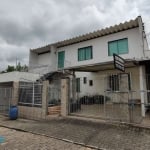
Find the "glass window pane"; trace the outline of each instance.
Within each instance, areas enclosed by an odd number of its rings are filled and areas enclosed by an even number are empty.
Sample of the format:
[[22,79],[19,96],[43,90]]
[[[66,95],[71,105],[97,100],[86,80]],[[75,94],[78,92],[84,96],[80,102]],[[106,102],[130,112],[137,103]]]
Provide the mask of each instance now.
[[80,61],[85,60],[85,50],[83,49],[79,49],[78,52],[78,60]]
[[58,68],[63,68],[64,66],[64,62],[65,52],[63,51],[59,52],[58,53]]
[[108,44],[108,48],[109,52],[108,50],[109,56],[111,56],[113,55],[113,53],[118,54],[117,41],[112,41],[114,42],[109,42]]
[[91,47],[87,47],[86,49],[85,47],[85,56],[86,60],[93,58],[92,57],[92,48]]
[[124,54],[128,53],[128,40],[126,39],[120,39],[122,40],[118,40],[118,48],[119,54]]

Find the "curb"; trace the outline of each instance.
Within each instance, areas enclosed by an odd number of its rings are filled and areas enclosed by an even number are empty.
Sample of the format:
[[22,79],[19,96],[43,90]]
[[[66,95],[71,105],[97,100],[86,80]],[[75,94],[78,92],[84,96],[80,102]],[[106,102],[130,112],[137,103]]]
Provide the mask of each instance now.
[[93,119],[85,118],[83,120],[83,117],[78,117],[70,116],[68,117],[63,118],[66,119],[77,120],[81,121],[95,123],[95,124],[100,123],[107,125],[109,125],[119,127],[126,128],[132,131],[138,131],[136,132],[140,131],[139,132],[141,131],[147,133],[149,133],[150,135],[150,127],[136,124],[132,123],[120,122],[115,121],[111,121],[101,120],[95,119],[91,118]]

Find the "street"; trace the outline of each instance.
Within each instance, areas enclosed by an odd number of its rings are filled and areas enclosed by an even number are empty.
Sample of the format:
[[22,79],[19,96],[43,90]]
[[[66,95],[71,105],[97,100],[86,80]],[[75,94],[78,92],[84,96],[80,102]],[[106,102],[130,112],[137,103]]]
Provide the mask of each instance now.
[[25,132],[17,131],[15,130],[2,127],[0,127],[0,137],[2,137],[5,139],[3,143],[2,141],[2,144],[0,140],[0,150],[91,150],[90,148],[86,148],[82,146],[77,145],[72,143],[65,142],[60,140],[58,140],[44,136],[33,134]]
[[[11,149],[9,150],[18,149],[31,149],[29,150],[46,149],[65,150],[69,149],[76,150],[76,149],[80,150],[87,150],[87,148],[81,146],[91,147],[96,147],[100,149],[111,150],[150,150],[150,130],[143,127],[133,127],[129,125],[122,126],[118,125],[101,122],[97,122],[93,121],[67,118],[57,118],[45,121],[39,121],[24,119],[10,120],[6,117],[7,118],[0,117],[0,136],[5,137],[5,142],[0,145],[0,149]],[[81,145],[82,142],[82,146]]]

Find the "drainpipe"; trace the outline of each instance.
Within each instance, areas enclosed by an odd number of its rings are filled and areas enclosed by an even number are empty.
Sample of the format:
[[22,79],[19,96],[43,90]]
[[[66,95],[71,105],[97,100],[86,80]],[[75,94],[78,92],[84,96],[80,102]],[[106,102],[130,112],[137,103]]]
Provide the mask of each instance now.
[[144,28],[143,30],[144,26],[144,22],[143,24],[141,16],[138,16],[138,18],[139,30],[141,37],[142,41],[142,45],[143,55],[145,59],[145,55],[144,44],[144,38],[143,33],[144,35]]
[[32,100],[32,106],[34,106],[34,98],[35,100],[34,95],[35,92],[34,87],[34,81],[33,83],[33,87]]

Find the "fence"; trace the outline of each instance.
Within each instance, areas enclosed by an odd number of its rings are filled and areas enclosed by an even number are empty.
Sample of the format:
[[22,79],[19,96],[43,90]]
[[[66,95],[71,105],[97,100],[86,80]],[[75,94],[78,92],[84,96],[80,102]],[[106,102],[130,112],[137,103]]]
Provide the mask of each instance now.
[[[135,76],[131,76],[131,74],[129,73],[120,73],[118,74],[109,74],[99,75],[91,77],[82,77],[71,80],[70,89],[69,110],[69,114],[74,115],[82,116],[86,117],[101,118],[108,120],[135,123],[142,123],[144,118],[144,120],[150,116],[147,117],[148,113],[150,110],[150,98],[149,100],[150,91],[145,89],[146,90],[140,90],[140,86],[139,75]],[[146,79],[146,83],[149,85],[148,81]],[[140,99],[143,98],[143,101]],[[146,117],[145,115],[146,112]]]
[[42,84],[34,82],[20,82],[19,85],[19,99],[18,104],[20,105],[36,107],[41,107],[42,103]]
[[12,97],[12,87],[0,87],[0,114],[8,114],[11,103]]
[[19,85],[19,99],[18,103],[19,111],[19,116],[24,118],[35,119],[47,119],[50,117],[47,115],[58,114],[60,113],[60,86],[61,85],[57,86],[56,81],[55,84],[51,84],[50,86],[48,81],[44,81],[42,84],[37,82],[20,82]]

